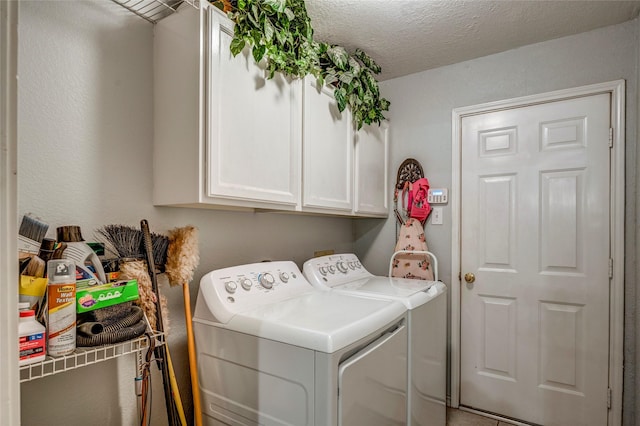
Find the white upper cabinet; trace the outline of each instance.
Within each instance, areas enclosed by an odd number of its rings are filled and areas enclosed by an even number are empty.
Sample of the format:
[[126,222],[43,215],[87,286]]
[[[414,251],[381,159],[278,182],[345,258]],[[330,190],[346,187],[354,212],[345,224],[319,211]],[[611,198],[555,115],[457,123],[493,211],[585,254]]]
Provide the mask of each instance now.
[[355,142],[355,203],[354,214],[361,216],[378,216],[383,217],[388,215],[390,194],[388,188],[389,127],[387,122],[383,122],[380,126],[376,125],[365,125],[356,133]]
[[349,110],[339,113],[331,89],[318,90],[314,77],[293,81],[279,74],[268,80],[265,68],[255,63],[248,49],[233,58],[229,48],[233,35],[233,24],[224,14],[204,1],[200,10],[185,7],[155,24],[154,47],[154,175],[153,201],[155,205],[280,210],[355,216],[387,216],[387,160],[388,150],[387,127],[370,126],[355,135]]
[[277,74],[272,80],[267,80],[265,70],[256,64],[248,50],[233,58],[228,48],[233,34],[232,23],[214,7],[203,4],[201,11],[185,8],[156,24],[154,44],[155,89],[154,198],[155,205],[222,205],[234,207],[267,208],[294,210],[300,206],[301,110],[300,81],[291,82]]
[[324,86],[319,90],[315,78],[310,76],[304,79],[303,128],[303,211],[320,211],[327,210],[350,214],[353,209],[353,127],[351,117],[348,109],[340,113],[334,98],[332,90]]

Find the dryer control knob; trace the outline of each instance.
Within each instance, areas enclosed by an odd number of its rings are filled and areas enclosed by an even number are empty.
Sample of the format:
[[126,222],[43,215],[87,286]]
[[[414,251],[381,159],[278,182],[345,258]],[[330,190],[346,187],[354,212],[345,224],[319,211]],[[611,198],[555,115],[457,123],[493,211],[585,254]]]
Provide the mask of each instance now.
[[275,281],[274,277],[269,273],[263,273],[258,276],[258,280],[261,285],[265,288],[267,289],[271,289],[272,288]]
[[336,270],[336,268],[332,265],[328,267],[329,272],[332,274],[334,274]]
[[325,276],[327,273],[327,268],[323,266],[321,266],[320,268],[319,266],[319,271],[321,274],[321,275]]
[[249,290],[251,289],[252,285],[252,284],[251,280],[247,278],[244,278],[240,280],[240,283],[243,289],[248,291]]
[[342,273],[347,273],[348,269],[347,263],[344,261],[340,261],[336,263],[336,265],[337,269]]
[[237,286],[236,282],[232,281],[229,281],[225,282],[225,288],[228,293],[235,293]]
[[281,272],[279,275],[280,280],[284,283],[287,283],[289,279],[289,274],[285,272]]

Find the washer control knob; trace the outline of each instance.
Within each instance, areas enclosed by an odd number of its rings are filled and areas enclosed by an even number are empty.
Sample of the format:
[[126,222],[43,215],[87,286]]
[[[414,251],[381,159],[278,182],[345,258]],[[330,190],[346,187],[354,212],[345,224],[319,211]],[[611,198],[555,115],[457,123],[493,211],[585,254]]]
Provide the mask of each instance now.
[[319,266],[319,271],[321,274],[321,275],[325,276],[327,273],[327,268],[323,266],[321,266],[320,268]]
[[240,281],[240,283],[243,289],[248,291],[251,289],[252,285],[252,283],[250,279],[246,278],[242,278]]
[[281,272],[279,275],[280,280],[284,283],[287,283],[289,279],[289,274],[285,272]]
[[331,265],[328,268],[329,272],[332,274],[334,274],[336,270],[335,266]]
[[258,276],[258,280],[261,285],[265,288],[267,289],[271,289],[272,288],[275,281],[274,277],[269,273],[263,273]]
[[237,289],[237,285],[235,281],[228,281],[224,284],[227,292],[232,294],[235,293],[236,289]]
[[359,262],[361,261],[356,261],[355,264],[356,268],[360,269],[362,266],[363,265]]
[[355,262],[351,261],[350,262],[349,260],[348,265],[351,270],[354,270],[355,268]]
[[336,264],[337,270],[341,272],[346,274],[348,270],[348,266],[346,262],[344,261],[338,261]]

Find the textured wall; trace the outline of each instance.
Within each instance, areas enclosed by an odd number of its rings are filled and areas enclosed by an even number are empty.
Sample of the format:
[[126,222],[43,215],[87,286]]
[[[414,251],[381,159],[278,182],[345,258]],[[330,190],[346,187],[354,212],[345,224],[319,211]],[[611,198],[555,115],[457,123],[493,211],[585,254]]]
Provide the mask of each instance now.
[[[57,2],[25,1],[20,3],[19,78],[19,171],[18,175],[19,215],[32,212],[50,224],[49,236],[54,238],[57,225],[80,224],[85,238],[91,241],[94,229],[106,224],[138,225],[141,218],[147,218],[153,231],[164,232],[170,228],[192,224],[199,228],[201,262],[191,286],[191,299],[195,305],[199,278],[208,270],[267,259],[296,261],[299,266],[317,250],[353,251],[353,228],[351,219],[174,208],[156,208],[151,204],[153,131],[152,54],[153,26],[113,3],[104,0],[99,2]],[[128,357],[22,384],[22,419],[24,425],[124,425],[137,423],[133,378],[135,374],[133,358]],[[191,401],[185,339],[182,290],[164,285],[163,289],[168,296],[171,315],[170,346],[184,401]],[[163,425],[164,407],[160,377],[156,374],[153,425]],[[165,170],[173,174],[181,170]]]
[[520,1],[486,0],[461,2],[445,0],[394,0],[391,7],[388,1],[366,0],[311,0],[306,2],[308,12],[314,26],[314,37],[319,40],[342,45],[350,51],[363,47],[382,67],[382,79],[396,78],[424,70],[456,63],[471,58],[477,58],[536,42],[580,33],[598,27],[617,24],[637,15],[638,4],[633,2],[573,1]]
[[[110,2],[22,2],[20,7],[19,180],[19,214],[32,212],[49,222],[52,228],[67,224],[79,224],[88,240],[97,226],[114,223],[135,225],[145,217],[156,231],[192,223],[201,229],[201,265],[190,288],[194,302],[200,276],[209,269],[265,259],[292,259],[300,264],[317,249],[352,250],[352,220],[288,215],[242,213],[153,207],[151,203],[152,97],[152,26]],[[635,360],[640,361],[635,346],[640,327],[635,327],[637,253],[635,247],[637,160],[636,154],[637,93],[638,21],[542,43],[382,83],[384,97],[391,99],[392,134],[391,183],[395,182],[395,168],[407,157],[416,157],[424,166],[433,186],[451,186],[451,112],[452,108],[622,78],[627,79],[627,219],[625,389],[625,425],[635,424],[634,407],[640,405],[640,393],[635,393]],[[22,424],[134,424],[136,420],[132,358],[126,357],[22,385]],[[386,220],[356,220],[356,250],[370,270],[384,275],[395,242],[393,218]],[[190,399],[180,289],[168,289],[172,322],[170,343],[185,400]],[[443,226],[427,226],[430,248],[440,256],[442,279],[450,284],[451,212],[446,205]],[[163,401],[158,391],[154,403],[155,425],[163,415]]]
[[[395,170],[405,158],[412,157],[421,162],[432,187],[451,187],[451,115],[454,108],[625,78],[627,91],[626,156],[626,230],[625,346],[624,425],[634,424],[635,391],[636,331],[635,327],[636,283],[636,197],[637,179],[635,173],[637,166],[636,150],[638,25],[636,21],[626,23],[576,35],[531,45],[485,57],[382,82],[383,95],[391,100],[391,183],[395,183]],[[385,223],[364,220],[356,222],[356,251],[367,266],[375,273],[386,274],[388,258],[395,244],[395,219],[391,216]],[[441,280],[451,284],[451,207],[447,204],[444,208],[444,226],[427,224],[426,231],[429,248],[439,256]]]

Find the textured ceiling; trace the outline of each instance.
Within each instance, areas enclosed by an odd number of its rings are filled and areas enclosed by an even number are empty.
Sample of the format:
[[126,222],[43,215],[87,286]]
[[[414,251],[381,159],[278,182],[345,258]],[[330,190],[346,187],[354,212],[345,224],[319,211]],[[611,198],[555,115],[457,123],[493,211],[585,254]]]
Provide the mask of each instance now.
[[383,68],[378,80],[384,80],[487,55],[542,41],[552,39],[634,19],[640,11],[640,1],[546,1],[534,0],[530,1],[448,0],[306,0],[306,6],[315,31],[314,39],[345,46],[350,52],[359,47],[368,53]]

